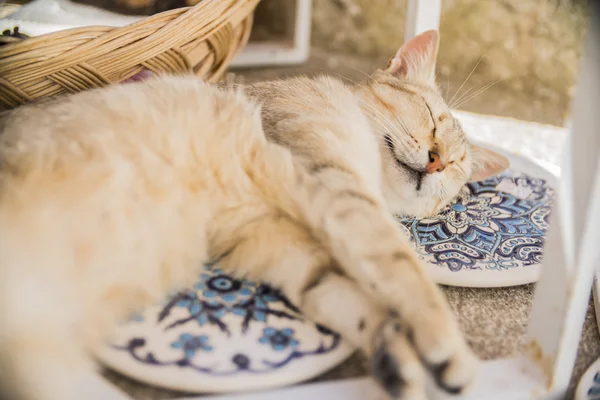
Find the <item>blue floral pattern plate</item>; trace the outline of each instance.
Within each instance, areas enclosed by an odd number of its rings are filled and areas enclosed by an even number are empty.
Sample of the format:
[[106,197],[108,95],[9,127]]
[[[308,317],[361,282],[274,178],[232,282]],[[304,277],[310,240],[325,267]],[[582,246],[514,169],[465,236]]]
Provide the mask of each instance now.
[[576,389],[575,400],[600,400],[600,359],[598,359],[588,368],[581,378]]
[[413,246],[426,264],[430,274],[437,283],[455,286],[486,287],[510,286],[535,282],[538,278],[544,242],[554,194],[555,176],[533,163],[515,155],[505,154],[511,161],[511,168],[500,175],[480,182],[470,183],[465,186],[455,201],[435,216],[419,220],[412,218],[399,218],[400,226],[410,238]]
[[353,348],[343,341],[338,334],[305,319],[296,307],[280,293],[267,286],[244,280],[235,279],[215,266],[206,266],[198,281],[191,287],[170,296],[161,304],[147,309],[118,328],[107,345],[97,350],[96,355],[103,364],[130,377],[149,384],[169,389],[191,392],[228,392],[269,388],[295,383],[315,377],[343,361],[353,352]]

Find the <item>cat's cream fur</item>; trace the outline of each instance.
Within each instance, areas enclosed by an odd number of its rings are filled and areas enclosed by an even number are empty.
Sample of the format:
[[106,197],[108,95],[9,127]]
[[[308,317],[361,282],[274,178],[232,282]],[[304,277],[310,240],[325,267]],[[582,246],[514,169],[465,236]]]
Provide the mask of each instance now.
[[[337,331],[371,357],[373,375],[394,398],[423,399],[426,370],[447,392],[459,392],[472,381],[477,365],[438,287],[427,276],[391,213],[427,214],[446,204],[471,175],[499,172],[503,159],[470,146],[431,82],[438,35],[429,31],[404,45],[385,72],[378,72],[363,86],[351,87],[331,78],[301,79],[245,87],[246,94],[262,104],[262,124],[260,108],[237,91],[213,88],[192,77],[168,77],[92,91],[22,108],[0,117],[0,393],[17,400],[78,400],[77,379],[91,363],[84,350],[98,346],[114,324],[134,310],[158,300],[168,292],[194,280],[202,263],[221,256],[221,267],[233,273],[277,286],[309,317]],[[413,175],[427,169],[432,148],[445,165],[444,171],[427,173],[418,186]],[[436,136],[431,138],[432,117],[436,120]]]

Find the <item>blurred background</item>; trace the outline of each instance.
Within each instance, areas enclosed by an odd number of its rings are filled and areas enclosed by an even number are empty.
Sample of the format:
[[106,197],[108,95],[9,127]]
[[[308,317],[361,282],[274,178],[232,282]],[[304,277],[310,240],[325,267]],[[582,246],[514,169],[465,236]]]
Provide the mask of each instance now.
[[[450,98],[472,72],[461,93],[469,91],[460,109],[486,114],[503,116],[563,126],[569,111],[591,0],[442,0],[440,25],[441,40],[438,64],[438,78],[441,89]],[[336,73],[350,80],[359,80],[375,69],[384,66],[404,40],[408,0],[261,0],[256,10],[249,46],[267,43],[266,50],[255,52],[253,62],[235,62],[233,71],[237,76],[250,80],[269,79],[298,74]],[[178,7],[194,5],[201,0],[74,0],[79,3],[97,6],[124,14],[146,15]],[[269,50],[269,43],[279,43],[292,48],[297,27],[296,15],[303,5],[309,4],[301,23],[310,35],[310,54],[306,62],[297,57],[295,63],[281,62],[287,66],[274,68],[256,60],[262,58],[282,58],[281,46]],[[30,0],[0,0],[5,3],[24,4]],[[492,86],[473,97],[469,97],[488,85]]]
[[[473,93],[489,84],[494,85],[461,106],[464,110],[559,125],[563,125],[568,112],[577,73],[582,41],[585,34],[590,2],[573,0],[443,0],[440,26],[441,40],[437,67],[439,85],[450,98],[475,68],[463,90]],[[408,0],[314,0],[312,4],[311,53],[308,62],[298,67],[279,69],[244,70],[239,73],[253,80],[299,73],[316,73],[335,72],[354,80],[363,78],[362,74],[383,66],[403,42]],[[286,34],[285,20],[279,17],[294,7],[295,0],[263,0],[258,6],[251,40],[261,40]]]

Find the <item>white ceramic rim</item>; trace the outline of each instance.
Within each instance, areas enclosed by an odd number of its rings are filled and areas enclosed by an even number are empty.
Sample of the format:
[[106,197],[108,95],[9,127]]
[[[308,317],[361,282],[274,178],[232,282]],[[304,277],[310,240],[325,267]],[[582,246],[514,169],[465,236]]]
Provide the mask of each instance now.
[[150,365],[143,365],[131,358],[126,351],[117,350],[107,346],[102,346],[93,351],[95,357],[104,366],[134,380],[162,389],[200,394],[215,393],[230,393],[272,389],[303,382],[318,376],[336,367],[352,355],[357,350],[342,339],[338,347],[325,355],[311,356],[311,358],[318,359],[322,362],[313,362],[311,366],[300,368],[288,367],[299,360],[293,360],[290,364],[274,372],[239,374],[223,377],[217,377],[189,370],[184,373],[180,373],[176,366],[164,367],[154,367]]
[[591,385],[590,385],[596,372],[600,371],[600,358],[595,361],[595,362],[591,364],[582,376],[578,383],[575,394],[575,400],[587,400],[587,392]]
[[598,264],[596,268],[596,272],[595,274],[593,286],[593,293],[594,307],[596,319],[596,325],[600,334],[600,281],[599,277],[600,273],[600,264]]

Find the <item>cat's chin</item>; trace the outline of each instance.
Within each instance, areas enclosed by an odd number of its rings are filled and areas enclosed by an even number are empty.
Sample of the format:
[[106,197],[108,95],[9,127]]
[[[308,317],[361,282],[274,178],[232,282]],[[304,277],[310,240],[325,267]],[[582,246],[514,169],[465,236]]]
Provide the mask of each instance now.
[[420,219],[430,217],[439,213],[444,208],[445,204],[440,204],[441,202],[437,204],[426,204],[427,202],[417,202],[413,201],[409,202],[393,201],[388,201],[387,204],[389,211],[394,215],[402,217],[410,217]]

